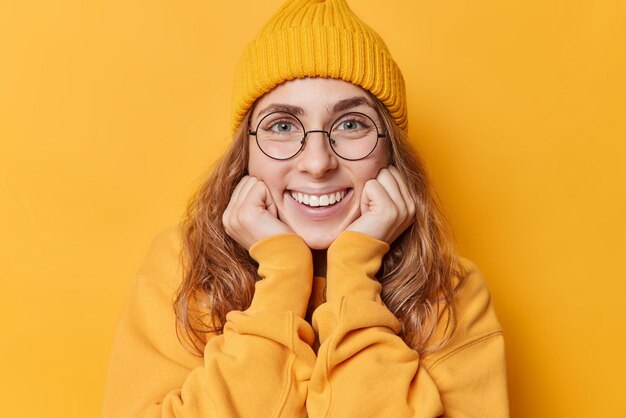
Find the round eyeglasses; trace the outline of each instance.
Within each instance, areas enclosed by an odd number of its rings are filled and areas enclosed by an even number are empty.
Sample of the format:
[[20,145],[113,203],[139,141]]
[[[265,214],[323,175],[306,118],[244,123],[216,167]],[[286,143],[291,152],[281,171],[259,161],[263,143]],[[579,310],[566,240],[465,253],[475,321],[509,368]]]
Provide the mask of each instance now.
[[386,137],[385,133],[379,132],[378,127],[372,118],[365,114],[357,112],[350,112],[342,115],[333,122],[329,131],[321,130],[312,130],[306,131],[301,121],[294,115],[288,112],[278,111],[267,114],[259,122],[255,131],[249,131],[249,135],[255,136],[258,147],[264,154],[273,159],[280,160],[287,160],[296,156],[304,147],[308,134],[315,132],[325,133],[331,148],[336,155],[345,160],[354,161],[364,159],[374,151],[380,138]]

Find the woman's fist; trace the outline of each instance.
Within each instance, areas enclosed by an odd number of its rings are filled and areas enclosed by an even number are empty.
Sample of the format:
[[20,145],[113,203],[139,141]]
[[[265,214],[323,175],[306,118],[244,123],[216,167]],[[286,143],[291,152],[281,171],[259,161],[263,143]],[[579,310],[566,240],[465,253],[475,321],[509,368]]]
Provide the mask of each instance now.
[[226,233],[247,250],[255,243],[270,236],[283,233],[294,232],[278,219],[276,205],[269,191],[264,183],[256,177],[244,176],[234,190],[228,205],[223,214],[222,220]]
[[376,178],[367,181],[364,186],[360,197],[361,216],[348,226],[347,230],[363,233],[390,244],[409,226],[415,221],[415,203],[397,169],[391,165],[386,168],[381,169]]

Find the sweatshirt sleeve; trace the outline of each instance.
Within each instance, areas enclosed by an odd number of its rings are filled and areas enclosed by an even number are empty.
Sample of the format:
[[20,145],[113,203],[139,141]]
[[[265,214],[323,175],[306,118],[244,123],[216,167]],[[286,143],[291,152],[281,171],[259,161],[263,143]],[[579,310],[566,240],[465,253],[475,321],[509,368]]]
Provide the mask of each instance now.
[[259,264],[258,272],[262,279],[256,283],[252,304],[247,310],[229,312],[223,334],[210,336],[202,357],[193,356],[186,351],[176,337],[174,313],[172,303],[179,279],[173,281],[168,277],[181,274],[174,266],[179,266],[177,247],[168,236],[156,238],[139,274],[118,329],[110,362],[103,409],[105,417],[291,417],[306,416],[305,403],[308,383],[315,358],[311,345],[314,339],[314,331],[303,318],[309,298],[312,276],[311,253],[303,240],[294,234],[282,234],[262,240],[250,249],[250,254]]
[[[327,301],[314,312],[313,325],[320,338],[318,358],[312,374],[307,401],[309,417],[349,416],[370,417],[478,417],[484,418],[508,416],[506,389],[502,390],[503,356],[502,347],[492,335],[498,335],[499,325],[487,326],[487,334],[462,333],[462,341],[455,340],[448,351],[437,353],[429,360],[439,374],[431,373],[426,362],[397,335],[401,328],[399,321],[384,305],[380,296],[381,286],[375,276],[389,247],[386,243],[356,232],[344,231],[328,249],[327,286]],[[465,379],[457,384],[453,377],[459,373]],[[438,379],[445,375],[443,388]],[[481,318],[474,318],[469,321],[482,322]],[[482,405],[491,401],[493,405]]]

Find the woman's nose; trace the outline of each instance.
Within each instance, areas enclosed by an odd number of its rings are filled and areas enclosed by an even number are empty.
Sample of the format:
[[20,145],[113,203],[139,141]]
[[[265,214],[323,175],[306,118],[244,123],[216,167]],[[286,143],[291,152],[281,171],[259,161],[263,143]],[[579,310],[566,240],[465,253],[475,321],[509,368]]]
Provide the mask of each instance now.
[[299,155],[298,168],[302,171],[306,171],[316,178],[320,178],[328,172],[337,168],[338,162],[338,158],[330,147],[330,142],[325,132],[314,131],[316,132],[309,132],[305,140],[304,148]]

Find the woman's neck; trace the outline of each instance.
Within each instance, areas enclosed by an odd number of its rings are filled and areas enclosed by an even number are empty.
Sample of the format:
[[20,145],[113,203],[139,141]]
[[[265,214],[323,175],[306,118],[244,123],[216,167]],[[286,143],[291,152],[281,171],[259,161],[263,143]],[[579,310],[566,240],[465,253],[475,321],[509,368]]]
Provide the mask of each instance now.
[[314,276],[322,277],[326,277],[327,257],[327,250],[312,250],[314,272]]

